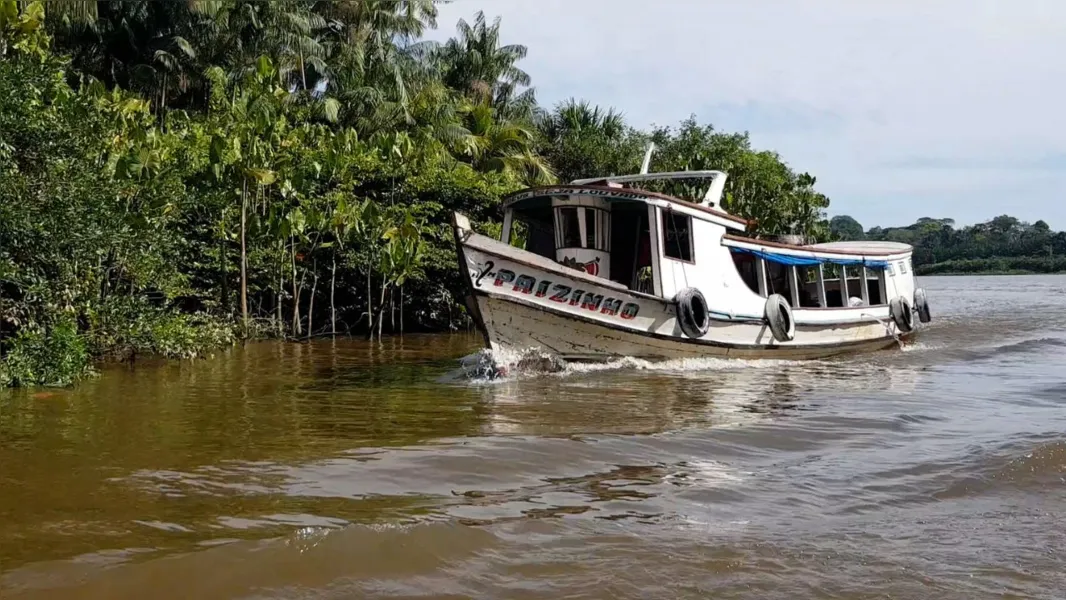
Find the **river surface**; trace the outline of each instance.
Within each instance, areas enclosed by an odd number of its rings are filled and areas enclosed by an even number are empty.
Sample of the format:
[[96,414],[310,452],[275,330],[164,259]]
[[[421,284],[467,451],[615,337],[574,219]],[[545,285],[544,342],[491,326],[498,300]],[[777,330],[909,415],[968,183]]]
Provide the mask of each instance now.
[[205,360],[115,367],[74,389],[0,392],[0,599],[535,598],[1062,598],[1066,581],[1066,277],[921,277],[935,318],[916,343],[901,350],[815,362],[684,361],[655,365],[633,361],[547,374],[518,372],[500,381],[472,381],[456,376],[457,359],[478,349],[474,335],[412,336],[372,344],[357,340],[303,344],[258,343]]

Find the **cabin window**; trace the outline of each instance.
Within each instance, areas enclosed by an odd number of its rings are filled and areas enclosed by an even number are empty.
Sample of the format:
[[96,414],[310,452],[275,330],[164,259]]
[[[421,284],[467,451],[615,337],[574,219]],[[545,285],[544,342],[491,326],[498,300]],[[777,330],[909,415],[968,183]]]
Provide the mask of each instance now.
[[557,235],[557,248],[578,248],[582,247],[581,238],[580,224],[577,207],[562,207],[557,209],[558,222]]
[[742,280],[753,293],[762,295],[759,284],[759,269],[762,268],[762,261],[750,253],[746,252],[738,251],[734,249],[731,253],[734,265]]
[[798,302],[799,307],[812,308],[821,306],[820,295],[818,285],[818,270],[817,266],[812,267],[802,266],[793,267],[796,271]]
[[584,209],[585,217],[585,239],[584,248],[594,248],[599,249],[597,234],[600,230],[599,224],[594,216],[597,211],[590,209]]
[[584,248],[609,251],[610,247],[609,242],[610,214],[598,208],[569,206],[556,208],[557,221],[556,236],[557,248]]
[[841,265],[842,280],[841,289],[844,290],[843,306],[852,306],[856,299],[861,300],[861,286],[862,282],[858,275],[855,267],[846,265]]
[[585,248],[595,249],[602,251],[609,251],[610,215],[608,212],[596,208],[584,207],[585,227]]
[[511,226],[509,244],[547,258],[554,259],[556,255],[556,247],[557,239],[556,230],[553,220],[553,210],[550,206],[527,209],[513,214]]
[[767,282],[767,295],[772,294],[780,294],[785,298],[789,305],[794,307],[794,301],[791,282],[791,266],[772,261],[766,261],[765,265]]
[[903,274],[907,274],[908,272],[906,262],[901,261],[899,264],[900,273]]
[[668,258],[688,262],[694,262],[693,258],[691,228],[692,218],[686,215],[682,215],[672,211],[662,211],[664,255]]
[[529,230],[528,225],[516,218],[511,221],[506,243],[514,247],[525,249],[529,234]]
[[847,305],[846,298],[846,286],[843,286],[843,281],[841,275],[844,269],[842,265],[831,263],[823,263],[823,269],[824,285],[826,297],[826,308],[832,308],[843,307]]
[[894,267],[893,269],[892,263],[886,263],[886,265],[885,272],[887,276],[893,276],[894,274]]
[[888,304],[884,292],[885,271],[879,269],[873,268],[867,270],[866,281],[868,289],[869,303],[872,306]]

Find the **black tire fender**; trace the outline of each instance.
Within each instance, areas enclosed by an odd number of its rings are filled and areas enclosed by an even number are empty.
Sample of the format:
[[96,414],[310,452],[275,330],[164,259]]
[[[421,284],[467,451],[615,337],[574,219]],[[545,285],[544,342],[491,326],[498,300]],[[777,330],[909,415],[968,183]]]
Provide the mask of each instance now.
[[925,291],[923,288],[917,288],[914,293],[914,299],[913,303],[914,309],[917,313],[921,323],[929,323],[931,320],[931,315]]
[[706,299],[698,289],[690,287],[682,290],[675,295],[674,301],[678,323],[683,333],[688,337],[694,339],[702,338],[708,331],[710,326],[710,315]]
[[791,308],[786,299],[781,294],[773,294],[768,296],[764,308],[764,319],[775,339],[779,342],[793,341],[795,335],[795,323]]
[[898,330],[904,333],[909,333],[914,329],[913,310],[909,301],[903,296],[899,296],[890,301],[890,312],[892,319]]

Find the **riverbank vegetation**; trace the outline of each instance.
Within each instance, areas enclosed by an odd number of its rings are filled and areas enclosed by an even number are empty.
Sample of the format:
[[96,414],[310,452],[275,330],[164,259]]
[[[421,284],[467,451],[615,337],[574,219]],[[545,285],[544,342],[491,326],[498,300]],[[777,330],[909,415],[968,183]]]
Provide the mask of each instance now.
[[1006,214],[985,222],[956,229],[954,219],[922,218],[910,226],[889,228],[874,227],[865,231],[857,221],[849,216],[835,216],[830,222],[831,235],[837,239],[850,240],[861,239],[895,241],[911,244],[915,248],[912,260],[917,274],[1001,274],[1056,273],[1066,272],[1066,231],[1054,232],[1042,219],[1030,224]]
[[827,198],[814,189],[815,177],[793,171],[776,153],[753,149],[746,134],[721,133],[691,118],[674,127],[638,131],[615,112],[574,100],[543,108],[521,63],[527,48],[500,43],[500,23],[476,13],[444,44],[428,43],[422,35],[438,23],[433,0],[347,0],[334,2],[243,0],[156,2],[145,0],[22,2],[0,2],[0,221],[0,385],[67,384],[85,375],[96,358],[133,359],[138,355],[197,356],[239,340],[266,336],[299,339],[342,334],[376,336],[414,330],[447,330],[465,326],[466,316],[452,289],[458,281],[448,222],[451,211],[462,210],[482,229],[499,227],[499,198],[524,186],[638,170],[647,141],[657,142],[653,170],[723,168],[731,173],[725,204],[730,211],[756,220],[761,232],[827,236]]

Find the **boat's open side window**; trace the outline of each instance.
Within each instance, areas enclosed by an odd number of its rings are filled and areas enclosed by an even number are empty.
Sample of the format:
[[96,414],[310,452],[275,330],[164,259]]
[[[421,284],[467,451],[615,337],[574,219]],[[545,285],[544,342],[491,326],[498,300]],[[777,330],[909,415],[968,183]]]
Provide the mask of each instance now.
[[585,243],[584,247],[604,251],[610,251],[610,214],[606,211],[590,207],[584,207],[585,234]]
[[751,291],[756,294],[765,295],[760,288],[760,270],[764,269],[763,260],[747,252],[732,251],[731,253],[734,265],[740,277]]
[[662,228],[664,256],[676,260],[693,263],[694,259],[692,236],[692,217],[669,210],[665,210],[661,213],[663,226]]
[[794,306],[794,299],[792,281],[792,266],[772,261],[764,261],[766,272],[766,292],[764,296],[772,294],[781,294],[786,300],[790,306]]
[[826,263],[822,265],[823,281],[825,292],[825,308],[837,308],[846,306],[846,294],[842,290],[841,283],[842,265],[830,263]]
[[863,294],[862,267],[851,265],[844,265],[843,269],[846,279],[845,289],[847,290],[847,305],[851,305],[862,299]]
[[866,268],[866,283],[868,290],[868,301],[869,305],[874,306],[887,304],[887,296],[885,292],[886,273],[885,269]]
[[558,226],[556,232],[556,240],[557,248],[584,248],[605,251],[610,251],[610,214],[598,208],[583,206],[556,207]]
[[522,249],[547,258],[555,258],[555,227],[553,221],[552,210],[550,206],[525,207],[521,210],[506,210],[499,240],[513,247]]
[[554,209],[557,211],[557,220],[558,226],[556,232],[557,239],[556,244],[556,248],[577,248],[582,247],[580,225],[577,207],[562,207]]
[[740,277],[752,292],[765,298],[771,294],[780,294],[793,308],[844,308],[860,306],[884,306],[888,303],[887,283],[892,263],[854,258],[835,261],[829,258],[816,256],[799,260],[785,257],[777,260],[772,251],[766,253],[766,257],[756,255],[743,249],[734,247],[731,251],[733,263]]
[[836,308],[860,305],[865,306],[879,306],[887,304],[886,280],[889,270],[857,264],[845,265],[826,263],[821,268],[823,279],[821,284],[825,291],[826,307]]
[[796,275],[798,302],[798,307],[811,308],[821,307],[821,303],[819,289],[819,270],[817,266],[793,266],[796,271]]

